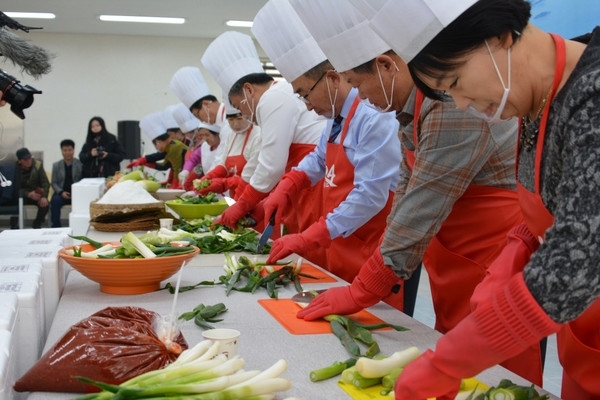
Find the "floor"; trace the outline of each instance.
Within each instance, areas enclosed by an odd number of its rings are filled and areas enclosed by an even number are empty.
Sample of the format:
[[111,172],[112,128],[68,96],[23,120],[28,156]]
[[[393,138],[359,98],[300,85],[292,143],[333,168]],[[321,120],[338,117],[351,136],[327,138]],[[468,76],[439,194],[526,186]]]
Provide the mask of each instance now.
[[[556,346],[556,338],[554,334],[553,336],[549,337],[548,341],[544,371],[544,389],[560,398],[561,385],[562,369],[558,361]],[[421,275],[415,309],[414,318],[431,327],[433,327],[435,319],[431,300],[431,295],[427,273],[423,268]]]

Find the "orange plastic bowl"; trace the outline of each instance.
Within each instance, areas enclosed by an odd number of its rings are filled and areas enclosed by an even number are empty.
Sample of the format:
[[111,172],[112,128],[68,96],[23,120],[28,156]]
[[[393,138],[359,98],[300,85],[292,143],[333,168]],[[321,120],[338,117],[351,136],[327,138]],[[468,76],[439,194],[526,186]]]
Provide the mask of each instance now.
[[[110,294],[130,295],[147,293],[158,290],[162,281],[170,277],[179,270],[183,262],[190,259],[199,253],[199,248],[192,246],[195,252],[179,255],[151,258],[125,259],[95,259],[70,256],[66,251],[78,246],[70,246],[59,250],[59,256],[72,266],[76,270],[89,279],[98,283],[102,292]],[[83,244],[80,246],[84,252],[95,250],[91,244]],[[109,243],[116,247],[120,246],[121,242],[104,242],[103,244]]]

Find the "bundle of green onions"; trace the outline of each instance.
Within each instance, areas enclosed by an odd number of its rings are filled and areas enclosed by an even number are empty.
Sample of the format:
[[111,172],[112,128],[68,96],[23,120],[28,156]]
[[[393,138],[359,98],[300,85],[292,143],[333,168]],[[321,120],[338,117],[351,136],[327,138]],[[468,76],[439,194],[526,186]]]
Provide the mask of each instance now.
[[201,400],[261,399],[265,396],[269,398],[279,392],[291,389],[291,382],[287,379],[279,376],[287,369],[287,363],[283,358],[264,371],[252,370],[248,371],[242,370],[245,361],[237,356],[228,359],[224,354],[219,354],[219,342],[205,340],[200,342],[195,346],[182,352],[177,360],[162,369],[148,372],[138,376],[118,385],[113,385],[95,381],[82,377],[76,377],[81,381],[99,387],[103,391],[80,397],[76,400],[140,399],[155,399],[159,398]]

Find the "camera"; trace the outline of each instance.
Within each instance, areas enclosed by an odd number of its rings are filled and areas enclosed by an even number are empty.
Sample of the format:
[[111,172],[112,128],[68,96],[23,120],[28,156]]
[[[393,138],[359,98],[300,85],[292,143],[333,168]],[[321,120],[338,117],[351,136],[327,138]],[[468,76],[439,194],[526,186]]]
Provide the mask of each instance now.
[[104,147],[102,146],[97,146],[96,151],[97,149],[97,155],[98,157],[102,157],[106,152]]
[[41,94],[42,92],[28,85],[21,85],[19,80],[0,69],[0,90],[3,94],[0,100],[4,100],[11,104],[11,111],[22,119],[26,119],[23,110],[31,106],[34,100],[34,94]]

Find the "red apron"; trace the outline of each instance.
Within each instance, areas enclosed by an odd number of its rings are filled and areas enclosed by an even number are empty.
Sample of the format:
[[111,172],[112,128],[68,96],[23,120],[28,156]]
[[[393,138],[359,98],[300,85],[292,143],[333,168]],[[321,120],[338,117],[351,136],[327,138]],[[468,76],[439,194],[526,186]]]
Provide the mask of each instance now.
[[[288,234],[293,233],[301,233],[320,218],[322,206],[321,202],[322,196],[322,185],[318,181],[317,184],[303,190],[296,196],[292,199],[290,207],[287,207],[282,217]],[[293,143],[290,147],[288,159],[285,170],[285,172],[290,171],[292,167],[297,166],[300,161],[308,154],[314,150],[315,144],[297,143]],[[279,237],[279,232],[275,232],[272,236],[273,240]]]
[[[251,134],[253,129],[253,124],[246,132],[242,148],[240,154],[236,155],[230,155],[233,145],[238,135],[234,132],[229,133],[235,135],[232,141],[230,148],[228,149],[227,156],[225,162],[225,166],[230,176],[233,175],[241,175],[243,169],[247,161],[243,154],[248,140]],[[238,199],[235,195],[236,188],[230,188],[229,190],[231,198]]]
[[[386,219],[391,209],[394,193],[390,191],[384,208],[348,237],[338,237],[332,241],[330,247],[324,250],[324,264],[318,264],[348,282],[352,282],[362,266],[373,253],[378,250],[379,240],[386,227]],[[322,216],[326,217],[328,213],[332,211],[343,202],[354,187],[354,167],[346,155],[343,144],[350,124],[360,100],[358,95],[354,101],[341,131],[339,144],[327,143],[325,164],[328,171],[335,169],[335,185],[330,185],[324,179],[322,201],[323,205]]]
[[[465,192],[455,203],[451,212],[442,225],[440,230],[429,244],[423,257],[423,263],[429,273],[433,304],[436,314],[435,329],[444,333],[456,326],[463,318],[470,314],[471,310],[469,299],[476,286],[484,278],[487,267],[498,255],[506,243],[506,236],[508,231],[522,221],[522,215],[518,206],[516,191],[505,189],[476,185],[470,185]],[[424,95],[417,91],[413,126],[415,149],[418,143],[418,120]],[[414,151],[407,151],[407,162],[412,171],[415,160]]]
[[[563,377],[561,397],[566,400],[600,400],[600,341],[600,300],[596,300],[584,313],[575,320],[563,326],[557,335],[558,355],[563,368]],[[546,128],[550,106],[563,74],[566,56],[565,51],[564,39],[556,35],[552,35],[557,51],[556,67],[553,87],[551,95],[545,106],[540,126],[536,148],[535,167],[535,181],[533,194],[518,183],[519,197],[527,225],[532,233],[542,240],[546,231],[554,222],[553,216],[543,203],[540,193],[540,180],[541,162]]]

